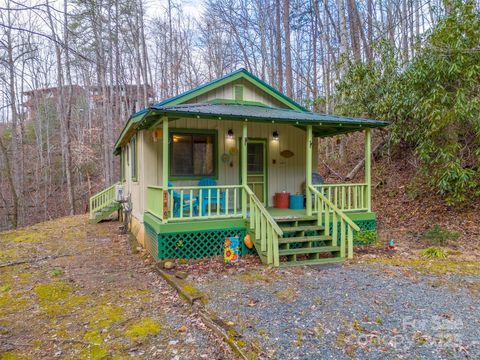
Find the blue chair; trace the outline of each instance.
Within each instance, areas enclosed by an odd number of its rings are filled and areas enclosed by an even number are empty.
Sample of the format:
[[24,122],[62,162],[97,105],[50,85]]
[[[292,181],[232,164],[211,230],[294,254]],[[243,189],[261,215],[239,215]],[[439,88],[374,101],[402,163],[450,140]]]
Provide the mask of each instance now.
[[[183,214],[190,211],[190,204],[192,204],[192,208],[193,214],[189,214],[197,217],[198,213],[198,198],[195,196],[190,197],[190,194],[183,194],[183,200],[180,193],[174,190],[169,190],[169,192],[173,202],[173,217],[180,217],[180,209],[183,208]],[[169,180],[168,184],[169,188],[173,186]]]
[[[198,186],[205,187],[205,189],[199,189],[199,199],[201,199],[202,207],[201,212],[202,216],[207,215],[207,208],[209,203],[216,206],[220,206],[220,211],[224,211],[225,207],[225,193],[220,191],[220,196],[218,199],[217,189],[212,187],[217,186],[216,181],[209,177],[205,177],[199,181]],[[210,192],[210,197],[208,196]]]

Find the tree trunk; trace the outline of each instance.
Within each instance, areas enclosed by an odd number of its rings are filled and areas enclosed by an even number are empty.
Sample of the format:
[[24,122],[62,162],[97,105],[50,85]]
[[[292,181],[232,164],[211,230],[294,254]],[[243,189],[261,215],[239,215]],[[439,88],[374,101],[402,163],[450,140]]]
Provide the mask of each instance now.
[[[17,228],[18,224],[18,199],[16,190],[14,184],[12,166],[11,168],[10,160],[8,156],[6,147],[4,145],[1,136],[0,138],[0,149],[5,162],[5,166],[6,168],[4,172],[6,175],[9,186],[11,190],[12,198],[12,208],[11,219],[10,221],[13,228]],[[8,209],[6,206],[7,215],[8,217]]]
[[283,17],[283,21],[285,37],[285,67],[286,89],[286,93],[288,97],[293,98],[293,79],[292,66],[291,53],[290,30],[290,7],[289,0],[283,0],[283,11],[284,9]]
[[[18,130],[18,121],[17,100],[15,82],[15,64],[13,50],[14,52],[14,46],[11,29],[7,27],[6,32],[6,54],[9,80],[8,83],[8,88],[10,107],[12,126],[12,138],[11,142],[12,146],[12,171],[13,183],[11,184],[13,205],[12,225],[16,228],[18,226],[22,223],[21,208],[24,204],[23,191],[23,175],[21,171],[22,167],[23,167],[21,163],[22,159],[20,147],[20,142]],[[8,25],[11,25],[11,17],[10,2],[7,0],[7,13]]]
[[281,30],[281,9],[280,0],[276,0],[276,20],[275,27],[276,31],[275,32],[276,54],[277,76],[277,87],[280,92],[283,92],[283,68],[282,53]]

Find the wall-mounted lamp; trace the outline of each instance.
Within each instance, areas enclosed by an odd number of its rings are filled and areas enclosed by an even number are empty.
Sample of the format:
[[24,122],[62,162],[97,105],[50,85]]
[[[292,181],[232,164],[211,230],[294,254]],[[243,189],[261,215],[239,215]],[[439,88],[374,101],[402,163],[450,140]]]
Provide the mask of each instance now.
[[279,133],[276,131],[274,131],[272,135],[273,140],[278,141],[279,139]]
[[229,139],[234,139],[234,133],[232,129],[229,129],[227,133],[228,140]]

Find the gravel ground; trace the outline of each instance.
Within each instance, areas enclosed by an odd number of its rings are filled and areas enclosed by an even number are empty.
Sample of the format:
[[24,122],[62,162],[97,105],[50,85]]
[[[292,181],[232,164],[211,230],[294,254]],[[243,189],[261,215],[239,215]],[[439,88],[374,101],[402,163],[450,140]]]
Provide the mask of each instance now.
[[441,276],[425,275],[385,265],[355,265],[325,266],[284,270],[276,270],[259,267],[249,270],[241,269],[231,269],[224,275],[212,273],[196,276],[195,284],[210,296],[208,307],[228,321],[234,322],[247,338],[264,349],[266,358],[291,359],[343,359],[356,358],[383,359],[387,358],[416,359],[480,358],[480,276]]

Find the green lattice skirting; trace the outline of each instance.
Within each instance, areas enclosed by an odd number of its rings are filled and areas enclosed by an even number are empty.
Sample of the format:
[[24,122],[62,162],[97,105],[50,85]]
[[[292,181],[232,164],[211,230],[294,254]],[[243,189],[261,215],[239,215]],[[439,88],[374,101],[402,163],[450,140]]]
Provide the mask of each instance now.
[[[147,223],[145,223],[146,236],[146,247],[149,252],[156,260],[181,258],[188,259],[195,259],[213,256],[218,256],[223,255],[223,246],[225,238],[239,235],[241,240],[241,255],[252,254],[256,253],[255,249],[248,249],[244,244],[243,239],[246,233],[246,228],[237,228],[215,229],[203,231],[181,232],[156,234],[153,228]],[[359,226],[361,230],[376,230],[376,220],[359,220],[353,221]],[[289,248],[299,247],[303,244],[292,243]],[[321,241],[313,246],[320,246],[324,245]],[[307,235],[317,235],[314,231]],[[332,224],[330,229],[332,232]]]
[[[359,226],[360,230],[360,231],[369,230],[376,230],[376,222],[375,218],[370,220],[354,220],[354,223]],[[365,244],[355,241],[354,240],[354,245],[365,245]],[[330,224],[330,234],[332,233],[333,229],[333,224]],[[340,232],[338,232],[338,242],[340,239]]]
[[240,255],[253,254],[255,250],[250,250],[244,245],[243,240],[246,233],[246,228],[232,228],[204,231],[199,231],[179,233],[165,233],[156,235],[146,223],[148,237],[146,246],[148,250],[157,260],[168,259],[195,259],[213,256],[223,255],[224,242],[226,237],[240,236],[241,242]]

